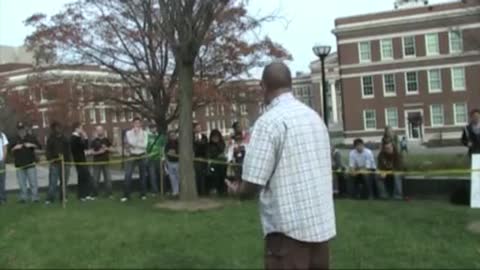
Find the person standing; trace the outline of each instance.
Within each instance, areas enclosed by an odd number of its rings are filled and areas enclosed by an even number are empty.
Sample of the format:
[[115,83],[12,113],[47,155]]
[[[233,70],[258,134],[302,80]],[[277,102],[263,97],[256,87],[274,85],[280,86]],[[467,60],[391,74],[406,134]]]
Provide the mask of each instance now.
[[79,200],[83,202],[90,200],[94,200],[96,199],[90,196],[91,192],[90,188],[91,184],[91,176],[88,168],[86,164],[86,155],[89,151],[88,150],[88,136],[84,130],[82,124],[77,122],[73,124],[73,132],[70,140],[70,144],[73,161],[76,163],[75,166],[77,171],[78,181],[77,191]]
[[36,168],[36,149],[40,149],[40,145],[37,139],[32,135],[28,134],[26,128],[21,121],[17,125],[18,134],[11,144],[11,151],[13,155],[16,169],[17,179],[20,189],[19,202],[24,203],[29,200],[29,189],[30,191],[30,198],[32,202],[39,202],[37,173]]
[[480,154],[480,109],[475,109],[470,112],[470,123],[463,130],[462,138],[462,142],[468,149],[468,154],[470,157],[474,154]]
[[[381,151],[378,157],[378,167],[380,171],[384,171],[379,176],[383,183],[387,188],[389,195],[395,199],[399,200],[403,199],[402,182],[402,176],[398,172],[404,170],[402,156],[394,146],[392,142],[388,141],[384,141],[382,145]],[[384,173],[388,171],[393,173]]]
[[242,181],[238,182],[225,181],[231,193],[243,198],[251,198],[260,191],[260,212],[266,244],[265,257],[265,269],[329,269],[329,242],[336,236],[335,218],[332,189],[331,154],[328,130],[317,113],[296,99],[292,93],[292,80],[290,71],[284,63],[272,63],[264,69],[261,85],[265,94],[266,112],[256,121],[250,140],[243,167]]
[[179,151],[178,140],[176,132],[170,130],[167,143],[165,147],[165,153],[167,160],[167,170],[172,190],[172,196],[177,197],[179,194],[179,185],[180,187],[179,178],[179,157],[178,159]]
[[226,194],[226,188],[224,182],[225,177],[226,179],[226,163],[227,159],[225,154],[225,150],[226,146],[222,135],[219,130],[215,129],[210,133],[210,139],[207,150],[207,157],[209,161],[208,165],[207,176],[207,181],[208,191],[215,189],[218,195],[222,196]]
[[149,178],[151,190],[155,197],[159,192],[160,175],[161,161],[163,157],[163,151],[165,144],[165,137],[163,134],[159,134],[158,129],[156,124],[152,124],[150,127],[150,132],[148,136],[147,150],[148,160]]
[[398,151],[400,148],[398,135],[393,131],[392,127],[388,126],[384,128],[384,134],[382,138],[382,144],[386,142],[392,142],[393,145]]
[[[201,126],[199,123],[195,122],[193,125],[194,132],[193,136],[194,140],[193,144],[194,150],[194,157],[198,159],[206,159],[207,153],[208,139],[206,135],[201,132]],[[206,189],[206,183],[205,179],[206,177],[207,163],[204,161],[195,161],[194,163],[196,179],[197,189],[200,196],[207,195]]]
[[112,198],[112,187],[111,172],[108,163],[110,159],[110,153],[114,152],[111,141],[105,136],[105,129],[101,126],[96,126],[96,137],[92,140],[91,145],[91,153],[93,156],[94,165],[93,170],[93,196],[99,196],[99,185],[101,176],[103,173],[103,177],[106,194],[107,197]]
[[0,205],[1,205],[7,202],[6,187],[6,162],[8,149],[7,148],[9,143],[7,138],[5,134],[2,132],[0,132]]
[[135,169],[137,167],[139,171],[140,183],[140,197],[142,200],[146,200],[146,174],[147,160],[146,153],[148,141],[148,134],[143,128],[142,122],[140,118],[136,117],[133,121],[133,126],[131,130],[127,131],[126,136],[126,144],[130,154],[130,160],[126,161],[125,168],[125,176],[124,195],[121,201],[124,202],[128,201],[130,199],[131,189],[132,176]]
[[365,147],[365,145],[362,139],[356,139],[354,142],[354,148],[349,155],[349,162],[350,172],[352,176],[354,188],[353,189],[353,196],[356,198],[364,198],[372,199],[374,195],[373,185],[376,184],[378,194],[381,199],[386,198],[386,194],[384,186],[376,176],[374,173],[377,167],[374,156],[371,150]]
[[46,152],[46,156],[47,160],[55,160],[49,164],[49,184],[46,202],[47,205],[54,202],[57,195],[57,189],[60,184],[60,202],[63,198],[62,173],[62,163],[60,159],[63,154],[64,162],[69,162],[70,156],[70,151],[68,141],[65,137],[61,125],[57,122],[53,122],[50,127],[50,134],[47,139]]
[[244,143],[244,139],[242,133],[236,132],[233,137],[233,141],[228,150],[227,159],[228,163],[232,163],[231,168],[233,171],[233,180],[238,181],[242,181],[242,167],[244,160],[246,152],[246,146]]
[[400,142],[400,153],[403,154],[403,153],[408,154],[408,142],[406,137],[404,136]]

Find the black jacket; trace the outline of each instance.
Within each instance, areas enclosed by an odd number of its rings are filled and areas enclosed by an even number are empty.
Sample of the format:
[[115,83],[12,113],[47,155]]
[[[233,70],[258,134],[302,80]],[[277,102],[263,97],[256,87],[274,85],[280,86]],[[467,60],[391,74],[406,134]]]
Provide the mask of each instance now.
[[[23,144],[30,143],[36,145],[39,150],[41,148],[40,144],[36,138],[32,135],[27,135],[23,137],[17,136],[9,145],[14,158],[15,167],[24,167],[30,165],[34,166],[37,160],[34,148],[28,148]],[[21,149],[13,150],[16,145],[23,145]]]
[[463,144],[468,147],[469,143],[469,141],[472,145],[469,149],[469,155],[476,154],[480,154],[480,134],[478,134],[478,135],[473,132],[473,128],[471,124],[464,128],[462,136],[462,140],[461,138]]
[[69,142],[67,138],[62,134],[56,133],[51,133],[47,139],[46,152],[46,156],[48,160],[57,159],[61,156],[59,155],[62,154],[64,158],[64,160],[68,162],[71,161],[71,152]]
[[177,155],[179,154],[178,143],[178,142],[176,139],[175,141],[169,140],[166,145],[164,151],[168,161],[171,162],[178,162],[179,160],[178,156],[173,156],[168,155],[168,153],[170,150],[174,150],[176,154]]
[[86,140],[76,135],[72,135],[71,137],[70,144],[72,156],[74,161],[77,162],[86,162],[85,150],[89,149],[88,148],[88,140]]
[[193,149],[195,157],[206,158],[207,154],[208,143],[208,139],[206,135],[202,134],[201,135],[201,139],[198,138],[194,135]]

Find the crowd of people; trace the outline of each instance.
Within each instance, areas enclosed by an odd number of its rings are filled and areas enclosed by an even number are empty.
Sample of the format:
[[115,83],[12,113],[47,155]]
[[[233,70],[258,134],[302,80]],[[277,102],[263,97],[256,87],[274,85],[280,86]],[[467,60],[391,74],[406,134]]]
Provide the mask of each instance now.
[[[93,136],[89,137],[81,123],[74,123],[70,135],[66,132],[68,128],[55,121],[50,127],[50,132],[45,147],[45,157],[49,161],[48,186],[45,202],[47,204],[66,198],[62,184],[68,185],[71,167],[75,167],[78,179],[77,192],[78,198],[83,202],[94,200],[99,196],[103,187],[102,195],[113,200],[112,169],[111,156],[118,153],[112,142],[107,136],[103,126],[96,126]],[[140,186],[140,199],[145,200],[149,191],[155,197],[160,191],[160,183],[164,183],[163,189],[175,199],[179,194],[180,188],[179,163],[179,145],[177,131],[170,131],[166,136],[159,133],[156,124],[151,124],[145,129],[141,118],[135,118],[132,123],[132,128],[125,132],[123,146],[127,155],[124,161],[124,182],[121,203],[131,199],[133,188],[133,174],[137,170]],[[209,137],[202,133],[201,126],[197,123],[193,123],[193,152],[196,160],[195,167],[197,188],[202,197],[214,192],[222,196],[228,193],[224,182],[226,178],[239,180],[241,176],[241,167],[248,139],[248,133],[244,131],[239,123],[235,122],[233,126],[233,132],[225,143],[225,135],[218,130],[212,130]],[[9,142],[5,134],[0,133],[0,204],[6,202],[5,179],[5,166],[7,153],[11,154],[13,159],[20,191],[17,200],[21,203],[40,201],[37,173],[38,151],[43,149],[35,135],[20,121],[17,125],[17,135]],[[168,181],[159,181],[163,174]],[[227,165],[233,162],[237,165]]]

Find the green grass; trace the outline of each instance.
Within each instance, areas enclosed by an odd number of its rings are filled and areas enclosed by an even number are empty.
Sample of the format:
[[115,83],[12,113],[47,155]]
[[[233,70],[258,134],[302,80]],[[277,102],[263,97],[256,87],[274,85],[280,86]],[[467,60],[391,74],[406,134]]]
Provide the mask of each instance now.
[[468,156],[465,154],[456,155],[450,154],[417,154],[415,155],[406,155],[404,158],[405,164],[408,170],[413,171],[426,171],[433,170],[466,169],[470,169],[470,162]]
[[[57,205],[50,206],[38,205],[20,205],[12,202],[0,208],[0,268],[193,268],[262,268],[263,245],[256,203],[252,202],[243,203],[227,201],[222,209],[207,212],[189,213],[172,212],[155,209],[151,199],[145,202],[135,201],[127,204],[106,200],[82,204],[75,201],[70,202],[66,211]],[[422,201],[412,202],[372,202],[341,200],[336,203],[338,237],[333,241],[332,258],[334,268],[480,268],[480,235],[474,235],[465,229],[469,222],[480,220],[480,212],[439,202]]]

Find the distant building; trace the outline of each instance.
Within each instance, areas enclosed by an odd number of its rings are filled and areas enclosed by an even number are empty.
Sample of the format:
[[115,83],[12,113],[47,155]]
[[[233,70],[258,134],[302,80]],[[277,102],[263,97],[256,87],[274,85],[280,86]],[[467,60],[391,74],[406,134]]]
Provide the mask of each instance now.
[[434,5],[425,5],[424,1],[395,1],[398,9],[386,12],[362,15],[336,19],[334,32],[337,38],[340,75],[344,101],[344,126],[346,139],[350,142],[359,136],[372,141],[379,141],[386,126],[391,126],[401,135],[412,141],[422,142],[431,140],[458,139],[463,125],[467,123],[469,110],[480,106],[479,86],[480,82],[480,0],[463,0],[450,3]]
[[27,51],[25,47],[17,47],[0,45],[0,65],[11,63],[24,64],[33,64],[34,62],[34,57],[33,53]]

